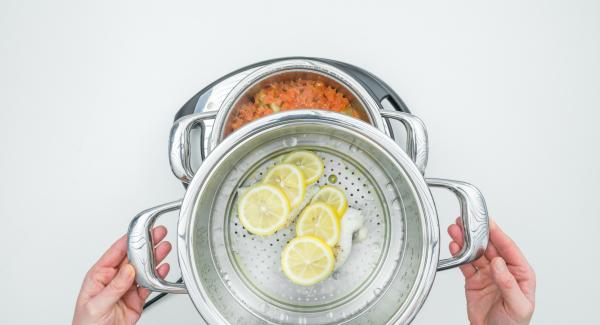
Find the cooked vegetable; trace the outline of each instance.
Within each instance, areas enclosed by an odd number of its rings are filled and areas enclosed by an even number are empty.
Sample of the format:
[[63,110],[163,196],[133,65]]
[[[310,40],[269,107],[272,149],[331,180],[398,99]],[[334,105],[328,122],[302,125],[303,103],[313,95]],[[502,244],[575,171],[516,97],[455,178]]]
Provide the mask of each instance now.
[[233,117],[230,122],[228,132],[232,132],[244,125],[254,120],[276,112],[298,109],[320,109],[333,111],[357,118],[365,120],[360,111],[352,107],[347,97],[343,94],[332,87],[327,85],[320,81],[300,79],[278,82],[269,84],[256,93],[249,102],[244,104],[235,112]]

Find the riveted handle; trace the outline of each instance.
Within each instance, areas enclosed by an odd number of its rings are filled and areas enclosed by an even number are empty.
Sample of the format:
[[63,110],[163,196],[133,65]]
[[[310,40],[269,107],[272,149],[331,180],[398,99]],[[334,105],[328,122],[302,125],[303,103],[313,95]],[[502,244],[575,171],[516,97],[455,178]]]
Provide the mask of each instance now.
[[430,187],[438,187],[448,189],[456,195],[459,201],[463,226],[464,242],[462,249],[457,256],[440,260],[438,266],[438,270],[444,270],[456,267],[473,261],[482,256],[487,247],[489,238],[489,218],[485,200],[481,192],[474,186],[465,182],[442,179],[435,179],[431,178],[426,180]]
[[180,118],[173,124],[170,135],[169,148],[169,158],[172,171],[176,177],[185,183],[189,183],[193,177],[194,173],[191,167],[190,131],[196,126],[200,126],[201,130],[201,142],[200,151],[202,161],[205,157],[204,146],[205,131],[206,129],[204,121],[209,120],[214,120],[217,112],[205,112],[188,115]]
[[382,118],[391,119],[401,122],[406,129],[407,135],[406,152],[422,174],[424,175],[428,159],[428,138],[426,128],[421,119],[411,114],[401,112],[381,110]]
[[130,224],[128,232],[128,258],[130,262],[134,267],[136,271],[136,280],[139,285],[152,291],[183,294],[187,292],[184,284],[180,283],[172,283],[158,277],[156,273],[156,269],[151,229],[158,216],[162,214],[180,209],[181,205],[181,200],[161,205],[141,212],[134,218]]

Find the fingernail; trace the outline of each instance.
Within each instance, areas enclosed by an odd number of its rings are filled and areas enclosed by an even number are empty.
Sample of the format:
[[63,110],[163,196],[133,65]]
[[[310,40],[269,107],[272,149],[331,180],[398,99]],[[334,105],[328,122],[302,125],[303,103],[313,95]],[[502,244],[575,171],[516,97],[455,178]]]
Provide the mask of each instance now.
[[121,276],[125,278],[129,278],[133,276],[135,273],[135,271],[132,265],[130,264],[124,264],[120,271],[119,270],[120,276]]
[[494,261],[494,267],[497,272],[504,272],[506,269],[506,265],[502,258],[496,258]]

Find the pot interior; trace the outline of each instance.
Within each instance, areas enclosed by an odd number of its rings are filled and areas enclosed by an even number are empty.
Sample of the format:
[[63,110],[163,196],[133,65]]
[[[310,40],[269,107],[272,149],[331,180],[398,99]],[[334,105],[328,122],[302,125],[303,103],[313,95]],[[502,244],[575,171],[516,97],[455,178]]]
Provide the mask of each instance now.
[[[297,119],[288,125],[273,125],[240,141],[221,157],[217,166],[207,175],[196,202],[189,248],[194,281],[186,286],[198,285],[205,296],[204,300],[225,320],[233,324],[263,324],[267,322],[281,324],[324,324],[345,322],[353,319],[365,323],[381,324],[394,320],[414,304],[413,297],[422,285],[418,282],[426,261],[423,219],[420,200],[402,166],[382,147],[355,129],[321,120],[303,121]],[[325,173],[316,185],[332,184],[345,191],[350,208],[362,210],[368,232],[367,240],[353,244],[349,260],[329,278],[318,284],[307,287],[296,285],[289,281],[280,270],[280,256],[283,246],[296,235],[293,226],[285,228],[268,237],[255,236],[245,231],[237,218],[237,190],[258,181],[284,154],[297,149],[313,150],[325,162]]]
[[[367,123],[372,124],[374,118],[371,111],[366,108],[365,104],[349,86],[345,84],[340,80],[331,75],[316,71],[307,69],[293,68],[295,69],[283,70],[274,72],[248,86],[237,98],[229,110],[226,116],[222,135],[223,139],[234,131],[235,120],[241,110],[248,104],[256,100],[257,93],[273,84],[289,82],[300,80],[314,81],[322,83],[326,87],[330,87],[334,89],[348,100],[352,109],[358,114],[355,117]],[[312,106],[302,108],[321,109],[322,107],[311,105]]]

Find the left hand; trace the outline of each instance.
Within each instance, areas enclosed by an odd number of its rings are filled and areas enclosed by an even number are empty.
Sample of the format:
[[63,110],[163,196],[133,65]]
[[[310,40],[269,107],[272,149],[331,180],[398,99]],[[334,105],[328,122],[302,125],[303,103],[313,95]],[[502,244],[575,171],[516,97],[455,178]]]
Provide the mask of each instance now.
[[[135,324],[141,316],[144,303],[150,292],[144,288],[137,287],[135,280],[135,271],[133,267],[127,260],[127,239],[126,235],[115,242],[110,248],[89,271],[85,277],[77,301],[73,321],[73,325],[104,324],[108,325]],[[167,231],[165,227],[160,226],[153,229],[153,237],[155,248],[156,265],[160,263],[171,250],[171,244],[167,242],[160,242],[165,238]],[[162,279],[169,273],[169,264],[165,263],[156,268],[158,274]]]

